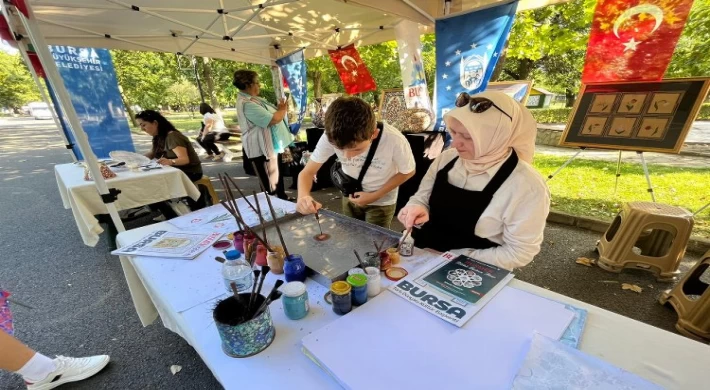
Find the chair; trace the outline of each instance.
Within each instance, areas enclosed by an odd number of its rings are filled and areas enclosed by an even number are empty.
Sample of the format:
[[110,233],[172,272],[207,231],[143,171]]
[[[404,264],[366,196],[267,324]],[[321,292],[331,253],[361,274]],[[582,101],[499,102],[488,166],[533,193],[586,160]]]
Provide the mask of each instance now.
[[694,222],[692,213],[679,207],[649,202],[632,202],[626,204],[597,244],[599,259],[597,263],[601,268],[611,272],[620,272],[625,268],[644,269],[655,273],[658,281],[667,281],[674,280],[679,274],[678,267],[684,255]]
[[[710,281],[710,273],[708,270],[710,267],[710,250],[703,257],[672,290],[668,290],[660,295],[659,302],[664,305],[668,303],[674,308],[678,315],[678,320],[676,324],[676,329],[682,334],[701,341],[710,341],[710,289],[708,288]],[[708,274],[704,278],[703,274]]]
[[202,178],[194,182],[202,194],[201,187],[205,187],[211,200],[211,205],[215,205],[220,203],[220,200],[211,182],[210,177],[202,175]]

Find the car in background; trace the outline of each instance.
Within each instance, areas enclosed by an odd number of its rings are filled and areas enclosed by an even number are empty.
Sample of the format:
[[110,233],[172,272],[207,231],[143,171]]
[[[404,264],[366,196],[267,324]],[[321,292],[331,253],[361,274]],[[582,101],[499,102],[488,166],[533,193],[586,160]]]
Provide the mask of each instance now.
[[30,116],[35,117],[33,118],[37,120],[44,119],[52,119],[53,117],[50,108],[46,103],[42,102],[33,102],[28,104],[29,112]]

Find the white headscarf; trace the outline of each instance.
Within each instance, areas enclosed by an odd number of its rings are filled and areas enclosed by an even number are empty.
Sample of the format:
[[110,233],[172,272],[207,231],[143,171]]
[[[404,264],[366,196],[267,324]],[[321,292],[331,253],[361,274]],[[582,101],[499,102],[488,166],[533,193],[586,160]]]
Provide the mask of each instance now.
[[515,150],[520,160],[532,163],[534,152],[537,127],[536,122],[529,110],[508,95],[495,91],[487,91],[470,96],[473,98],[481,96],[490,100],[503,111],[512,117],[512,120],[502,113],[494,106],[481,113],[475,113],[470,110],[469,105],[456,108],[443,116],[448,128],[452,119],[458,120],[470,134],[474,144],[474,160],[461,159],[467,171],[471,174],[481,173],[507,159],[511,152],[511,148]]

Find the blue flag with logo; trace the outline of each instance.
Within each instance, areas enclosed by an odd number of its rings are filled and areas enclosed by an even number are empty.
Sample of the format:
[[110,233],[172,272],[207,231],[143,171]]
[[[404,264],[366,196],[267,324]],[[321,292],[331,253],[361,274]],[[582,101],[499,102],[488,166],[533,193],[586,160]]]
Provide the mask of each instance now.
[[[119,150],[135,152],[135,149],[126,116],[126,111],[120,93],[110,52],[106,49],[101,49],[67,46],[50,46],[49,47],[65,86],[71,97],[72,104],[77,114],[94,153],[99,158],[108,158],[110,152]],[[83,158],[77,149],[73,149],[79,159]]]
[[290,125],[290,130],[293,135],[298,133],[306,111],[307,103],[306,65],[304,51],[300,50],[285,57],[276,60],[276,62],[287,81],[290,90],[296,104],[296,109],[298,113],[297,122]]
[[435,129],[441,131],[445,130],[443,115],[455,107],[455,99],[461,91],[473,94],[484,90],[492,74],[510,31],[517,6],[517,1],[510,3],[453,17],[436,20],[435,26],[436,42],[436,86],[435,95],[437,119]]

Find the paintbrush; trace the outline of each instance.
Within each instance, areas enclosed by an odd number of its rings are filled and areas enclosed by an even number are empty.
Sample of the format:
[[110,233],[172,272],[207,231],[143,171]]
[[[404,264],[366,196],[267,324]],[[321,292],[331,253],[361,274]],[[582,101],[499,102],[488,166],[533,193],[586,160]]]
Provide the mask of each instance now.
[[373,243],[377,253],[380,253],[380,249],[376,241],[373,238]]
[[237,221],[239,223],[243,226],[245,232],[248,232],[254,235],[256,239],[265,246],[268,251],[273,252],[273,251],[266,241],[266,240],[261,238],[254,230],[250,228],[242,218],[233,196],[233,195],[229,186],[226,187],[228,194],[228,201],[232,203],[233,206],[229,206],[228,202],[222,201],[219,203],[228,210]]
[[254,313],[251,318],[255,318],[260,313],[265,310],[272,301],[280,298],[281,292],[277,289],[285,282],[279,278],[275,283],[275,284],[271,291],[262,304]]
[[387,238],[384,238],[381,243],[379,247],[378,248],[378,253],[382,251],[383,248],[384,250],[384,246],[387,240]]
[[259,220],[261,225],[263,234],[265,241],[268,241],[266,232],[265,219],[262,215],[260,205],[256,191],[253,191],[253,194],[255,201],[257,209],[257,212],[259,216]]
[[233,186],[234,186],[245,201],[254,212],[257,212],[256,208],[251,204],[246,196],[237,185],[235,181],[229,176],[227,176],[227,177]]
[[320,235],[323,236],[322,226],[321,226],[319,213],[316,207],[316,203],[315,201],[311,201],[313,202],[313,206],[316,211],[315,213],[315,217],[317,221],[319,227]]
[[[261,277],[259,280],[258,286],[255,292],[250,298],[248,309],[249,313],[250,311],[252,306],[256,301],[256,297],[260,295],[263,284],[264,281],[267,274],[270,270],[270,266],[262,266],[261,269]],[[255,285],[257,281],[255,278]]]
[[276,221],[276,214],[274,209],[270,200],[270,196],[266,193],[265,195],[269,209],[272,215],[272,219],[276,228],[277,232],[279,238],[283,248],[286,256],[290,256],[289,252],[286,246],[284,238],[283,238],[281,230],[278,223]]
[[[232,207],[232,215],[236,214],[241,220],[241,214],[227,179],[220,174],[219,177],[225,190],[227,199]],[[242,223],[237,219],[238,228],[243,231]],[[229,177],[225,174],[224,176]]]
[[254,275],[254,279],[252,287],[251,296],[250,294],[246,310],[246,315],[247,317],[252,304],[252,302],[254,298],[257,285],[257,282],[261,273],[261,270],[257,269],[253,271]]
[[408,228],[410,229],[407,229],[404,235],[396,247],[396,250],[399,251],[400,247],[402,244],[408,237],[411,233],[412,231],[412,227]]
[[366,268],[366,266],[362,260],[357,250],[353,250],[354,253],[362,269],[365,270]]

